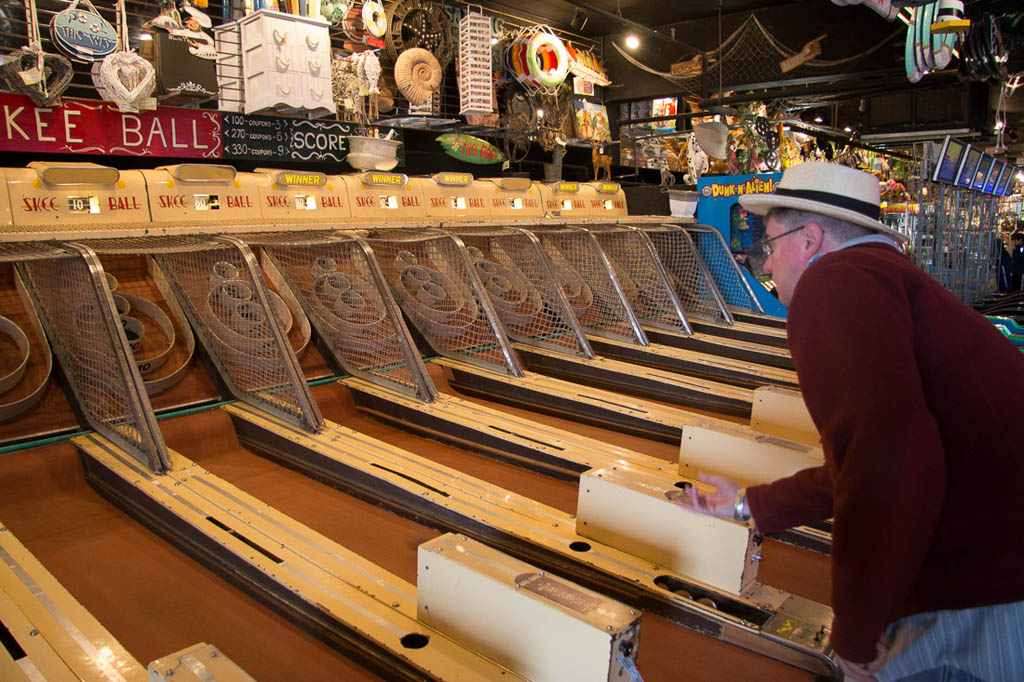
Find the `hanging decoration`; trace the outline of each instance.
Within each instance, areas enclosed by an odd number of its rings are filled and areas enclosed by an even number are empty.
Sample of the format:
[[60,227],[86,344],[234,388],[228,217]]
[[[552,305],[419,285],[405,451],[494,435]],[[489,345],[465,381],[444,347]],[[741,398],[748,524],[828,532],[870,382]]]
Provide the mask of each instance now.
[[394,68],[394,79],[399,90],[411,103],[419,105],[425,104],[431,100],[433,93],[439,89],[441,83],[442,69],[437,59],[428,50],[421,48],[412,48],[404,51],[399,55]]
[[958,77],[962,80],[975,80],[980,81],[991,80],[1004,83],[1009,80],[1009,74],[1006,66],[1010,55],[1005,46],[999,22],[992,13],[984,13],[980,20],[972,22],[969,30],[962,40]]
[[507,69],[524,88],[532,94],[537,92],[554,93],[565,80],[569,71],[571,59],[564,43],[547,26],[532,26],[521,29],[510,42],[505,54]]
[[497,147],[483,139],[466,134],[458,134],[450,133],[439,136],[435,139],[440,143],[446,154],[461,161],[479,165],[499,163],[505,161],[505,156]]
[[388,17],[380,0],[365,0],[362,6],[361,15],[363,26],[366,33],[364,40],[367,45],[376,48],[384,48],[384,43],[383,39],[388,30]]
[[118,29],[120,36],[120,50],[109,55],[100,62],[94,63],[91,70],[93,81],[102,99],[115,103],[122,110],[138,110],[152,95],[156,86],[155,72],[151,63],[129,49],[127,24],[124,0],[118,0],[116,5]]
[[940,10],[938,1],[911,9],[911,20],[908,26],[904,55],[906,74],[910,82],[917,82],[929,72],[945,69],[951,60],[957,33],[934,34],[931,27],[935,23]]
[[403,51],[412,48],[422,48],[430,52],[436,59],[442,71],[447,68],[452,59],[454,48],[450,24],[439,3],[428,0],[399,0],[388,7],[388,26],[386,38],[386,54],[392,60],[396,60]]
[[334,26],[342,26],[350,7],[349,0],[322,0],[320,11],[324,19]]
[[153,52],[157,86],[161,102],[172,105],[187,104],[216,97],[218,92],[216,65],[217,54],[212,37],[204,31],[213,25],[208,16],[188,3],[183,3],[180,14],[171,4],[163,7],[159,16],[150,23],[154,26],[165,30],[153,32]]
[[570,41],[566,41],[565,46],[570,58],[569,71],[576,77],[602,87],[612,85],[604,66],[596,56],[589,50],[575,46]]
[[89,0],[74,0],[68,8],[53,15],[50,25],[51,38],[54,44],[72,60],[88,63],[98,61],[111,54],[117,49],[118,33],[99,13]]
[[35,0],[27,0],[26,5],[27,26],[29,42],[27,46],[8,55],[3,64],[2,70],[5,82],[10,90],[27,95],[39,106],[51,106],[59,103],[61,94],[66,90],[73,77],[73,70],[70,61],[62,55],[45,53],[42,48]]
[[368,98],[367,117],[371,122],[379,117],[378,102],[378,97],[380,93],[379,83],[382,71],[380,63],[375,51],[367,50],[355,56],[357,67],[356,73],[360,80],[360,93]]
[[360,45],[365,43],[366,32],[363,26],[362,15],[362,3],[358,0],[354,0],[345,5],[345,11],[342,17],[340,25],[350,45],[345,46],[351,50],[350,46]]
[[495,110],[491,103],[494,97],[491,47],[491,20],[480,12],[469,11],[459,22],[459,43],[458,76],[461,115],[471,115],[490,114]]

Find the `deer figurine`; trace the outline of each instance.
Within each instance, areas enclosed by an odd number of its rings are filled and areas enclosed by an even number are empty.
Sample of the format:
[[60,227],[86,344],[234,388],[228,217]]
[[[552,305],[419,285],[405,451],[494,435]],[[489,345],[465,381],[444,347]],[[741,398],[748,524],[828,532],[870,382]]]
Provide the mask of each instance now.
[[603,147],[599,146],[594,146],[592,150],[592,158],[594,170],[594,181],[599,180],[602,170],[607,181],[611,181],[611,167],[612,157],[603,154]]

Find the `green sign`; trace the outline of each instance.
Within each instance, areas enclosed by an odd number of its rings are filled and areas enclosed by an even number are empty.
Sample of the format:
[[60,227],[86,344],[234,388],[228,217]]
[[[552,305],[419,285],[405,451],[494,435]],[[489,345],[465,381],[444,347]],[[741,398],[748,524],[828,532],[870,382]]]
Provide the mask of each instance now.
[[488,164],[499,163],[505,160],[504,154],[492,144],[480,138],[465,134],[445,134],[436,138],[448,155],[465,162],[476,164]]

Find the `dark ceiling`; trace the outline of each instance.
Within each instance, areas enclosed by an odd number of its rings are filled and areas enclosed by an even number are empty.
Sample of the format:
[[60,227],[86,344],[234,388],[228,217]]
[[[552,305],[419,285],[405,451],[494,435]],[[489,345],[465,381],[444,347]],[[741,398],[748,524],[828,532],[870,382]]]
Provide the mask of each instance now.
[[[509,14],[531,19],[541,19],[555,27],[572,30],[589,37],[600,37],[621,31],[623,24],[616,18],[650,27],[659,27],[677,23],[717,16],[720,10],[723,15],[751,11],[773,6],[803,3],[783,2],[776,0],[672,0],[660,2],[649,0],[484,0],[483,5]],[[586,24],[580,29],[572,25],[573,18],[581,11],[586,17]]]

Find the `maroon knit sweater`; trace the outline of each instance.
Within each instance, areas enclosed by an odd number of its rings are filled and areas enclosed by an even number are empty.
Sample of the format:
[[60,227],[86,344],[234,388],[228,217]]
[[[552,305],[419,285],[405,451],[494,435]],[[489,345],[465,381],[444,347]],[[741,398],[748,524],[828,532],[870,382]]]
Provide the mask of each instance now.
[[805,271],[796,288],[789,313],[788,338],[804,400],[822,438],[826,464],[747,491],[749,503],[757,528],[766,533],[834,516],[832,560],[833,649],[850,661],[865,662],[876,658],[875,645],[887,624],[901,617],[920,612],[973,607],[1024,600],[1024,398],[1024,356],[984,318],[961,303],[895,249],[881,244],[864,244],[827,254]]

